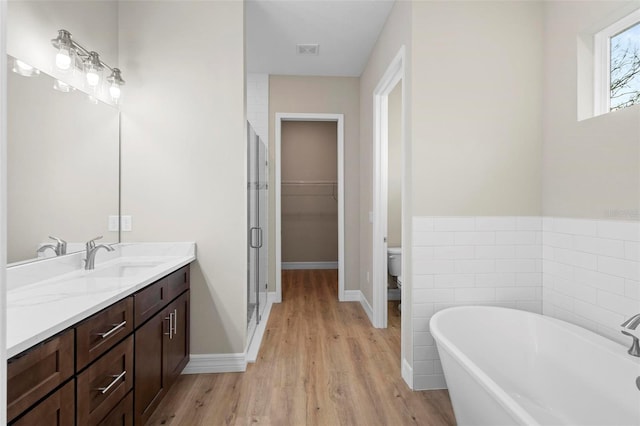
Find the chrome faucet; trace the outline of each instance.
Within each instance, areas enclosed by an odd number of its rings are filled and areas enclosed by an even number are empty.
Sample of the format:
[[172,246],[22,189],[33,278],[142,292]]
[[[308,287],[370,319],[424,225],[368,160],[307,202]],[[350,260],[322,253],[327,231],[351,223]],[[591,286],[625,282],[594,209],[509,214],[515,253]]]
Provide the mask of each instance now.
[[95,258],[97,251],[101,248],[103,248],[110,252],[115,250],[111,246],[103,244],[97,245],[96,246],[95,241],[102,238],[102,236],[99,236],[91,240],[86,243],[86,251],[85,266],[85,270],[93,270],[95,267]]
[[638,337],[634,336],[626,330],[636,330],[640,323],[640,313],[635,315],[621,324],[622,330],[620,331],[624,334],[633,338],[632,344],[628,352],[632,356],[640,357],[640,345]]
[[40,247],[37,251],[37,253],[41,253],[48,249],[52,249],[55,253],[56,256],[59,256],[67,254],[67,242],[57,237],[49,236],[49,239],[56,241],[55,245],[51,244],[47,244]]

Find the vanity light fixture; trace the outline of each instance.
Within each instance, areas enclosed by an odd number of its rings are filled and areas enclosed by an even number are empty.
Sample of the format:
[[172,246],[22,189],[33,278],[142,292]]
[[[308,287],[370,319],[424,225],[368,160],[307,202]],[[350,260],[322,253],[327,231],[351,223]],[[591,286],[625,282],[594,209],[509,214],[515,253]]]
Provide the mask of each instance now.
[[29,77],[40,74],[40,71],[34,67],[16,58],[14,58],[13,64],[12,71],[22,76]]
[[119,101],[121,93],[121,86],[125,84],[125,82],[122,78],[120,69],[116,68],[113,68],[111,75],[107,78],[107,82],[110,83],[109,92],[111,97],[116,104]]
[[[109,93],[112,99],[116,103],[119,101],[121,93],[121,86],[125,83],[122,78],[120,69],[111,67],[100,59],[99,54],[94,51],[90,51],[78,43],[77,41],[73,40],[69,31],[62,29],[58,31],[58,36],[50,41],[57,50],[55,62],[56,67],[62,71],[79,68],[84,73],[85,87],[89,91],[91,96],[95,96],[98,92],[104,80],[102,76],[105,67],[111,72],[106,81],[110,84],[109,89]],[[81,67],[76,66],[78,61],[81,63]]]

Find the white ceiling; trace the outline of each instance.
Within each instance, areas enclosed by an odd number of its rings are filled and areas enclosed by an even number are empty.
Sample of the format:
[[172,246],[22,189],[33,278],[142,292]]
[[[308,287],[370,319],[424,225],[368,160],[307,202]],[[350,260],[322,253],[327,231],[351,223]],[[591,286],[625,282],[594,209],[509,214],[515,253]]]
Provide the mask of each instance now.
[[[371,51],[393,5],[393,0],[249,0],[246,4],[246,50],[247,72],[290,75],[341,76],[360,76],[365,66]],[[296,44],[319,44],[319,54],[315,56],[296,55]]]

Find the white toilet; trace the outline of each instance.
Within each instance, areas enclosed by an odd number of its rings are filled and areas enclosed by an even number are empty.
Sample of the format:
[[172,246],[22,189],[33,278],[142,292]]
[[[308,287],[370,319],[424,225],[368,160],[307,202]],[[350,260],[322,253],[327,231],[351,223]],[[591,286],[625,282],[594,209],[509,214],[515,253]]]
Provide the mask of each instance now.
[[[402,254],[401,247],[388,247],[387,252],[388,250],[387,266],[388,264],[388,273],[392,276],[396,278],[397,285],[400,290],[402,286],[402,267],[401,269],[402,261]],[[401,309],[401,304],[399,304],[398,308]]]

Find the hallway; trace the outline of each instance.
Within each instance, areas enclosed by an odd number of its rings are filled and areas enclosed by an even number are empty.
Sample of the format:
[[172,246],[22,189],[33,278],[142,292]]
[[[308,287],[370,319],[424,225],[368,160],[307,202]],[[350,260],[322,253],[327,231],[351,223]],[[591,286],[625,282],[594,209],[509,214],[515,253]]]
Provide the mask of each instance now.
[[455,425],[447,391],[432,391],[412,392],[400,377],[400,316],[394,301],[389,313],[389,328],[375,330],[357,302],[337,303],[337,270],[292,270],[283,272],[283,303],[273,305],[258,358],[256,364],[249,364],[245,373],[182,375],[149,421],[151,425],[243,425],[247,424],[294,425]]

